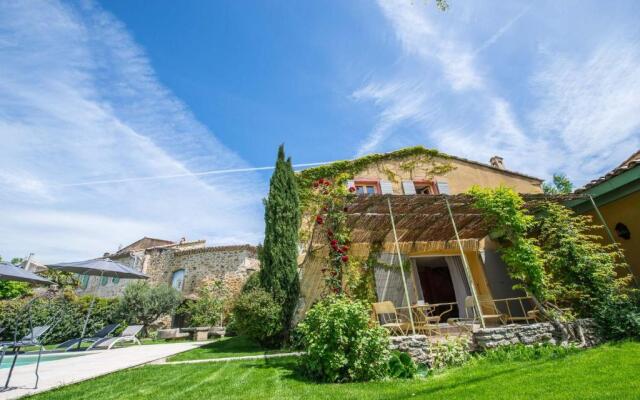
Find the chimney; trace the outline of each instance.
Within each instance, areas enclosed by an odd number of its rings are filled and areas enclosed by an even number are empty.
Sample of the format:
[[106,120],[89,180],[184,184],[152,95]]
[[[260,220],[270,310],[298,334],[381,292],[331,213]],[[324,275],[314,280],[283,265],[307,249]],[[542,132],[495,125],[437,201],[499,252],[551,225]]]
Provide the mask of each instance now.
[[498,156],[493,156],[490,160],[490,162],[491,166],[492,166],[499,169],[504,169],[503,158]]

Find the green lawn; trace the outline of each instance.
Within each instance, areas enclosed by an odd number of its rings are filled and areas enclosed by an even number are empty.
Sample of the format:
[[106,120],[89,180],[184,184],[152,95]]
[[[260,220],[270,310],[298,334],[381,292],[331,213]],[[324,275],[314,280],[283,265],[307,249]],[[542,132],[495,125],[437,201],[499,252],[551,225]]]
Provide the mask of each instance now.
[[180,365],[153,365],[132,369],[39,395],[34,399],[87,399],[96,400],[119,399],[201,399],[205,398],[228,399],[366,399],[401,399],[420,398],[432,400],[475,399],[640,399],[640,382],[637,375],[640,370],[640,343],[623,343],[603,346],[599,348],[575,353],[556,359],[544,358],[536,361],[516,362],[475,361],[465,366],[422,379],[350,384],[313,384],[298,378],[294,372],[296,360],[291,358],[244,362]]
[[167,361],[179,361],[203,359],[248,356],[279,353],[283,351],[266,351],[258,344],[245,337],[238,336],[219,339],[214,342],[198,348],[170,357]]

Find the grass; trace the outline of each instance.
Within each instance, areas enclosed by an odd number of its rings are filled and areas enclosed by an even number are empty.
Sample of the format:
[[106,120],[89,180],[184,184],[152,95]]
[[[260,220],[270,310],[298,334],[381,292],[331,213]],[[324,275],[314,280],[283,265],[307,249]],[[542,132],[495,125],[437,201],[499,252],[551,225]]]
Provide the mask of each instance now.
[[223,338],[201,347],[170,357],[167,361],[181,361],[205,359],[210,359],[230,357],[250,356],[266,354],[273,354],[281,351],[277,350],[271,351],[264,350],[261,346],[247,338],[240,336]]
[[594,349],[567,354],[561,357],[544,357],[531,361],[515,361],[477,360],[467,365],[422,379],[402,380],[347,384],[315,384],[300,379],[295,372],[296,359],[289,358],[242,362],[183,365],[151,365],[119,372],[94,380],[73,385],[33,397],[37,400],[89,399],[94,400],[127,399],[193,399],[211,398],[222,399],[339,399],[343,400],[358,399],[372,400],[393,399],[516,399],[637,399],[640,395],[640,381],[636,378],[640,367],[640,343],[626,343],[610,344]]

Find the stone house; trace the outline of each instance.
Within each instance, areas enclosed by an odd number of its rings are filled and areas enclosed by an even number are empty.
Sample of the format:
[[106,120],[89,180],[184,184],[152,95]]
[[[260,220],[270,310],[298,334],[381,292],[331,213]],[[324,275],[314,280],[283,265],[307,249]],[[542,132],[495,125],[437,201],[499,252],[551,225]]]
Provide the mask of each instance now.
[[[183,239],[178,242],[145,237],[113,253],[105,253],[103,257],[108,258],[133,268],[149,276],[148,282],[152,284],[166,283],[181,291],[185,297],[193,297],[202,282],[213,280],[222,281],[226,287],[234,293],[240,290],[248,276],[259,269],[256,247],[249,245],[217,246],[206,246],[205,240],[187,241]],[[77,294],[91,294],[103,297],[116,297],[122,294],[124,289],[131,280],[81,276],[81,284]]]
[[[350,256],[365,259],[370,257],[375,246],[380,267],[375,267],[374,275],[376,295],[379,301],[391,300],[396,307],[407,307],[408,303],[448,304],[440,310],[451,309],[445,317],[467,317],[468,308],[464,301],[472,295],[489,301],[496,300],[495,305],[515,318],[524,315],[534,305],[506,300],[525,296],[523,292],[512,289],[514,283],[507,273],[506,267],[497,253],[497,246],[490,240],[479,211],[473,208],[469,197],[463,194],[475,185],[493,188],[501,186],[511,187],[531,201],[543,198],[542,179],[506,169],[502,158],[495,156],[486,164],[454,156],[430,153],[426,149],[415,148],[410,153],[405,150],[375,156],[369,165],[359,160],[344,162],[359,166],[346,185],[356,188],[357,198],[347,211],[347,223],[351,231]],[[312,229],[310,244],[301,258],[301,305],[298,310],[298,318],[324,293],[326,255],[329,250],[322,229],[316,225]],[[405,294],[400,268],[388,268],[399,265],[390,218],[389,206],[393,210],[401,256],[404,263],[409,262],[412,270],[405,276],[409,300]],[[317,169],[306,170],[301,173],[319,179],[324,171],[331,171],[331,167],[324,166]],[[433,161],[448,163],[449,168],[433,173]],[[461,241],[457,241],[452,218],[457,226]],[[333,181],[336,176],[321,176]],[[454,216],[449,216],[448,201]]]

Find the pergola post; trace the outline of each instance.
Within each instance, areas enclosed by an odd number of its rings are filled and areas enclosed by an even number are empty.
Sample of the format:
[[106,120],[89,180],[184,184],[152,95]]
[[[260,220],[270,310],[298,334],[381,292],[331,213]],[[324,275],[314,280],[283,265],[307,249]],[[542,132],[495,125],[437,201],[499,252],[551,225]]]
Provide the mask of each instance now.
[[[607,233],[610,240],[613,244],[618,244],[614,236],[607,224],[596,203],[591,194],[587,194],[593,207],[595,212]],[[627,261],[625,262],[626,268],[630,275],[631,275],[636,287],[638,287],[639,283],[636,277],[630,267]],[[622,255],[626,261],[626,256]]]
[[411,303],[407,286],[402,261],[397,234],[390,200],[387,196],[387,200],[394,238],[395,245],[399,261],[402,280],[406,299],[409,312],[408,312],[413,335],[416,335],[415,328],[411,307]]
[[451,221],[454,229],[456,240],[458,244],[464,267],[466,277],[467,277],[474,302],[474,306],[476,309],[477,315],[479,316],[481,327],[485,329],[485,325],[483,316],[476,290],[475,285],[470,269],[459,235],[456,223],[455,222],[451,208],[446,196],[445,194],[444,198]]

